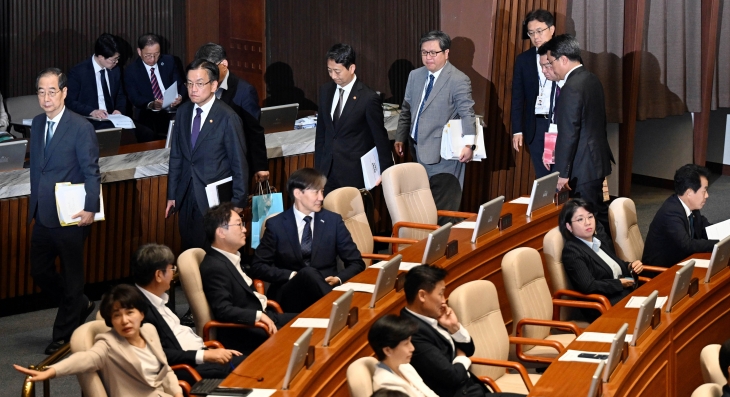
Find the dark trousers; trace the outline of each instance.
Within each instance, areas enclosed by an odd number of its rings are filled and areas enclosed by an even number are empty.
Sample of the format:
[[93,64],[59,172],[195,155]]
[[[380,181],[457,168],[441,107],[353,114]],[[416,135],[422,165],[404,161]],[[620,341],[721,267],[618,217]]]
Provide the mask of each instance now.
[[608,214],[608,207],[607,203],[603,201],[603,179],[598,179],[578,184],[576,179],[570,179],[569,184],[571,189],[570,194],[570,198],[582,198],[587,202],[592,204],[594,208],[594,215],[597,221],[601,223],[607,235],[611,238]]
[[[58,310],[53,327],[53,341],[63,340],[68,342],[74,330],[79,326],[81,314],[87,306],[89,301],[84,294],[84,241],[89,232],[89,227],[70,226],[66,227],[48,228],[36,222],[33,228],[31,239],[30,261],[31,265],[31,275],[44,294],[58,303]],[[56,272],[55,259],[60,256],[60,273]]]
[[[217,340],[221,342],[226,349],[232,349],[240,352],[247,356],[252,353],[255,349],[267,340],[269,336],[266,331],[260,328],[251,327],[249,328],[217,328]],[[292,320],[297,315],[293,313],[277,313],[272,310],[267,309],[265,313],[274,323],[278,330]]]
[[[200,374],[203,379],[223,379],[227,377],[234,368],[241,364],[246,357],[246,355],[240,356],[233,356],[230,362],[226,364],[205,363],[193,366],[195,370]],[[196,382],[187,370],[174,370],[175,373],[179,380],[186,380],[192,387]]]
[[542,159],[544,151],[544,142],[545,132],[547,132],[549,128],[550,120],[543,118],[536,118],[535,122],[536,126],[535,135],[531,142],[525,142],[529,148],[529,152],[535,169],[535,179],[540,178],[552,172],[544,167]]
[[300,313],[320,299],[332,290],[332,286],[325,282],[325,276],[317,269],[310,267],[306,267],[296,272],[298,273],[286,283],[279,285],[272,285],[269,289],[269,296],[280,304],[284,312],[291,313]]
[[191,181],[183,198],[181,203],[176,203],[176,205],[180,205],[178,217],[178,221],[181,239],[182,251],[192,248],[201,248],[205,249],[211,244],[206,241],[203,223],[203,215],[198,206]]

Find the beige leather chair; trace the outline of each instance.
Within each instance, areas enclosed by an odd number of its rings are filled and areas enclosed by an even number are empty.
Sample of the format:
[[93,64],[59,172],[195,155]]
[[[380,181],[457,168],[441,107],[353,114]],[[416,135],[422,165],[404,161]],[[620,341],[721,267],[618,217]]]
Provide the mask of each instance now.
[[342,216],[344,222],[365,262],[366,266],[370,266],[372,259],[387,260],[392,255],[378,254],[373,254],[374,242],[381,242],[393,244],[393,253],[397,252],[398,244],[413,244],[418,240],[387,237],[373,236],[365,211],[365,207],[359,190],[353,187],[342,187],[331,192],[325,197],[323,204],[325,209],[336,213]]
[[691,396],[692,397],[722,397],[723,394],[722,387],[714,383],[707,383],[709,384],[704,384],[695,389]]
[[700,366],[702,373],[703,379],[705,383],[714,383],[722,386],[722,385],[727,384],[727,379],[726,379],[722,369],[719,364],[719,352],[722,345],[716,344],[710,344],[703,348],[700,354]]
[[[509,392],[523,394],[528,394],[539,379],[540,375],[528,374],[525,368],[522,364],[508,360],[510,344],[531,344],[551,347],[562,352],[563,348],[558,342],[525,338],[512,337],[508,335],[500,309],[496,288],[492,282],[484,280],[476,280],[462,285],[455,289],[449,296],[449,305],[454,311],[461,324],[466,328],[473,339],[475,346],[475,353],[471,358],[473,366],[469,370],[497,392]],[[507,369],[517,370],[517,374],[510,374]]]
[[430,188],[429,179],[425,168],[420,164],[413,162],[408,162],[395,165],[385,170],[382,174],[382,184],[384,197],[392,220],[394,237],[409,238],[419,240],[426,238],[429,232],[438,228],[437,221],[439,216],[468,218],[477,214],[453,211],[437,210]]
[[[524,336],[532,339],[557,341],[564,347],[574,340],[581,332],[575,324],[569,322],[552,320],[554,314],[559,311],[554,306],[568,306],[575,307],[574,302],[552,299],[544,273],[542,262],[539,253],[533,248],[521,247],[508,252],[503,258],[501,265],[505,288],[512,311],[513,321],[513,334],[519,337]],[[517,345],[515,351],[516,356],[522,361],[536,363],[551,363],[558,353],[554,348],[543,346],[529,346]],[[560,329],[571,333],[551,335],[551,328]]]
[[372,357],[363,357],[356,360],[349,365],[346,374],[347,382],[351,397],[370,397],[373,393],[373,383],[372,379],[376,366],[378,362],[376,358]]
[[625,261],[631,262],[642,259],[644,247],[644,242],[639,229],[636,208],[632,199],[621,197],[614,200],[609,207],[609,223],[616,253],[619,258]]

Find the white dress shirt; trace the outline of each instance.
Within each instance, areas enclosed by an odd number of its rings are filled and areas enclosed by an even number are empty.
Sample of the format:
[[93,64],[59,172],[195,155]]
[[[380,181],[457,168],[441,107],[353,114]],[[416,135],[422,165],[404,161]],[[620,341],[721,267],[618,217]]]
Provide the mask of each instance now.
[[450,343],[455,356],[456,357],[452,360],[452,364],[461,364],[468,370],[471,365],[471,360],[465,356],[457,356],[454,341],[461,343],[469,343],[471,339],[470,335],[466,329],[459,323],[459,329],[456,333],[450,334],[445,328],[438,326],[438,320],[416,313],[406,308],[408,312],[427,323],[433,328]]
[[[300,245],[301,243],[302,234],[304,227],[304,220],[305,214],[301,212],[294,205],[293,210],[297,226],[297,234],[299,239]],[[316,213],[312,212],[307,215],[311,217],[310,224],[310,228],[312,232],[312,238],[314,233],[314,224],[315,214]]]
[[[53,128],[53,132],[54,136],[57,129],[60,121],[65,111],[65,107],[64,105],[62,109],[52,120],[47,117],[44,129],[43,140],[44,138],[44,144],[45,146],[48,127],[48,121],[50,121],[54,122]],[[53,139],[53,135],[52,134],[51,139]]]
[[345,105],[356,80],[357,80],[357,76],[355,74],[352,81],[345,86],[341,88],[338,84],[336,86],[330,113],[331,117],[334,118],[334,113],[336,109],[339,98],[339,90],[342,89],[344,90],[342,97],[341,111],[344,111]]
[[142,371],[148,383],[155,384],[157,380],[157,377],[162,365],[155,355],[152,352],[147,342],[144,348],[140,348],[134,345],[130,345],[140,361]]
[[596,252],[601,259],[610,267],[613,272],[614,279],[618,279],[623,275],[622,270],[616,261],[615,261],[607,254],[600,248],[601,242],[597,237],[593,237],[592,241],[588,241],[581,238],[578,238],[595,252]]
[[[96,60],[94,55],[92,55],[92,64],[95,72],[96,88],[98,96],[98,109],[106,110],[111,114],[115,109],[106,109],[106,105],[103,93],[100,71],[105,68],[98,64]],[[111,90],[109,80],[110,80],[109,73],[109,69],[106,69],[105,76],[107,83],[107,87],[111,96]]]
[[[242,270],[240,263],[241,260],[240,253],[233,254],[222,250],[215,247],[211,247],[225,256],[231,262],[234,267],[242,277],[247,285],[250,287],[252,287],[253,282],[251,278]],[[260,320],[263,312],[266,308],[267,304],[267,297],[259,293],[253,288],[252,289],[254,294],[260,302],[262,310],[256,312],[256,321]]]
[[143,62],[143,66],[144,65],[146,69],[147,75],[151,83],[151,74],[150,72],[151,68],[155,68],[154,73],[157,79],[158,83],[158,85],[162,93],[164,94],[166,87],[165,87],[160,74],[159,71],[159,67],[157,63],[156,63],[152,66],[150,66]]
[[[206,103],[204,105],[200,106],[196,104],[194,107],[191,118],[191,128],[193,124],[195,117],[197,114],[197,110],[198,108],[202,109],[201,118],[201,122],[200,127],[202,132],[204,124],[206,120],[207,116],[211,109],[216,98],[214,94],[211,99]],[[192,135],[192,129],[189,133]]]
[[222,95],[223,91],[228,90],[228,79],[230,75],[231,74],[227,71],[225,76],[219,85],[218,89],[216,91],[215,95],[218,100]]

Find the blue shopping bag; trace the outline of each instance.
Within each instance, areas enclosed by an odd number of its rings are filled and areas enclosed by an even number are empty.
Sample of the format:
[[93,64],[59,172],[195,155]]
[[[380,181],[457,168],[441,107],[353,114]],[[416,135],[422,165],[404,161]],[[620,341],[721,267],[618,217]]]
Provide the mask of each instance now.
[[269,215],[283,212],[283,200],[282,193],[273,192],[267,180],[266,183],[266,189],[264,189],[261,182],[259,182],[259,195],[252,196],[252,208],[251,245],[253,249],[257,248],[260,242],[261,225]]

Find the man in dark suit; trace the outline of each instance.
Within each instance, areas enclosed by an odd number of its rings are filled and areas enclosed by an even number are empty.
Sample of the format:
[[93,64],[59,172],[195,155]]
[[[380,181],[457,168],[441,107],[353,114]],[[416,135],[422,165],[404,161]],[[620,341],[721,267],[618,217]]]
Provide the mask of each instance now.
[[[424,166],[430,178],[439,173],[452,174],[458,179],[462,188],[465,170],[465,163],[471,161],[475,149],[476,129],[471,83],[468,77],[448,62],[451,39],[447,34],[441,31],[432,31],[423,35],[420,40],[420,51],[424,66],[413,71],[409,75],[405,96],[401,109],[394,145],[396,153],[403,158],[405,144],[409,145],[413,159]],[[451,119],[461,119],[462,127],[462,141],[463,145],[459,160],[445,160],[440,156],[441,140],[443,128]]]
[[[220,45],[213,43],[209,43],[202,46],[195,54],[196,59],[205,59],[218,66],[219,72],[218,82],[219,86],[216,92],[216,96],[232,108],[243,121],[243,132],[246,142],[247,151],[246,155],[249,162],[249,170],[259,181],[268,180],[269,176],[267,152],[265,143],[264,130],[259,121],[261,112],[258,95],[255,88],[246,81],[238,77],[229,70],[229,63],[226,57],[225,49]],[[246,176],[246,181],[250,181],[250,177]]]
[[[418,331],[410,338],[415,349],[412,354],[411,363],[428,387],[441,397],[462,396],[481,397],[491,392],[468,370],[471,365],[470,357],[474,354],[475,347],[469,332],[461,325],[452,309],[446,304],[444,280],[448,272],[435,266],[423,265],[412,268],[407,274],[404,289],[407,303],[405,308],[401,310],[401,316],[413,318],[418,324]],[[509,393],[495,394],[496,395],[517,396]]]
[[319,111],[317,121],[315,144],[315,168],[327,177],[325,188],[325,195],[331,191],[344,186],[349,186],[361,189],[365,186],[360,158],[376,146],[381,172],[393,164],[388,135],[384,125],[384,119],[381,100],[378,94],[359,80],[355,74],[356,55],[354,49],[346,44],[335,44],[327,54],[327,70],[332,81],[321,86],[319,93]]
[[[88,121],[64,106],[64,101],[67,97],[67,77],[59,68],[49,68],[38,74],[36,86],[40,106],[46,113],[34,117],[31,128],[30,171],[31,190],[28,223],[35,219],[31,239],[30,261],[32,278],[43,292],[60,304],[53,327],[52,343],[46,349],[46,354],[52,354],[69,341],[74,329],[82,324],[94,308],[94,303],[84,295],[84,242],[96,212],[100,212],[100,176],[98,164],[99,148],[94,129]],[[58,217],[55,196],[55,185],[62,182],[83,183],[86,193],[83,210],[73,216],[79,220],[78,226],[61,227]],[[56,273],[55,261],[58,256],[61,262],[61,274]]]
[[586,70],[580,63],[580,47],[575,37],[563,34],[555,37],[539,48],[540,60],[543,69],[550,69],[556,79],[565,81],[561,88],[556,88],[556,102],[554,112],[558,133],[555,149],[555,163],[552,169],[560,173],[556,190],[561,190],[564,186],[571,191],[570,196],[582,198],[593,205],[596,217],[608,234],[609,229],[607,204],[603,200],[603,179],[611,173],[611,164],[613,157],[607,138],[605,103],[603,88],[598,77]]
[[196,247],[201,248],[205,246],[205,238],[202,226],[202,218],[209,205],[205,190],[206,185],[231,177],[229,193],[231,197],[224,197],[223,192],[228,189],[219,189],[220,201],[231,201],[239,212],[246,206],[248,165],[245,155],[246,149],[240,117],[226,104],[216,99],[214,94],[218,84],[218,67],[202,58],[192,62],[187,68],[187,80],[186,84],[191,102],[183,103],[177,112],[173,131],[170,155],[167,194],[168,198],[165,214],[167,218],[173,209],[179,211],[179,224],[183,250]]
[[514,67],[512,87],[512,105],[511,116],[513,137],[512,142],[514,150],[519,151],[524,142],[527,143],[537,179],[546,175],[550,172],[543,164],[542,158],[544,149],[544,133],[549,131],[549,126],[552,121],[553,99],[555,88],[555,82],[550,81],[541,70],[537,49],[552,38],[555,30],[553,14],[545,10],[539,9],[528,13],[523,24],[527,34],[534,47],[517,56]]
[[[173,253],[167,246],[151,243],[140,247],[133,256],[131,268],[136,286],[142,293],[149,304],[144,315],[145,322],[150,323],[155,326],[159,335],[161,344],[169,365],[186,364],[194,367],[203,378],[225,378],[230,372],[232,367],[236,367],[245,357],[237,350],[219,349],[206,349],[203,339],[199,336],[189,327],[180,324],[180,320],[174,312],[167,306],[168,298],[167,294],[176,268],[173,264],[175,260]],[[195,383],[188,371],[175,371],[177,376],[191,384]]]
[[[292,173],[287,183],[287,188],[294,205],[282,213],[267,220],[266,228],[251,264],[250,273],[252,277],[272,283],[267,294],[278,302],[286,312],[299,313],[324,296],[335,286],[345,282],[366,268],[356,245],[339,214],[322,209],[323,189],[326,183],[326,177],[312,168],[303,168]],[[344,262],[344,269],[338,272],[337,267],[337,256]]]
[[296,316],[291,313],[279,313],[267,308],[267,298],[254,290],[252,286],[252,279],[242,270],[239,249],[246,244],[246,231],[243,221],[230,202],[209,209],[205,216],[204,225],[206,236],[211,245],[200,267],[200,271],[203,288],[214,318],[219,321],[253,326],[256,321],[264,322],[268,329],[268,333],[260,328],[219,328],[217,339],[227,347],[239,350],[245,354],[249,354],[272,334]]
[[137,52],[139,56],[134,62],[125,69],[125,85],[127,94],[135,109],[135,121],[151,129],[155,133],[155,138],[166,135],[170,119],[169,113],[162,108],[164,92],[173,85],[177,86],[178,97],[169,107],[176,108],[181,102],[185,92],[183,79],[173,56],[161,53],[160,38],[157,34],[147,33],[139,37]]
[[706,168],[691,164],[687,164],[677,170],[674,177],[675,193],[666,200],[657,212],[649,227],[642,258],[643,262],[651,266],[671,267],[692,254],[703,252],[711,252],[718,240],[709,240],[707,235],[706,228],[710,223],[700,212],[708,197],[708,182],[709,172]]

